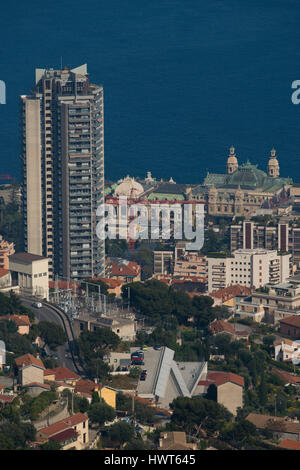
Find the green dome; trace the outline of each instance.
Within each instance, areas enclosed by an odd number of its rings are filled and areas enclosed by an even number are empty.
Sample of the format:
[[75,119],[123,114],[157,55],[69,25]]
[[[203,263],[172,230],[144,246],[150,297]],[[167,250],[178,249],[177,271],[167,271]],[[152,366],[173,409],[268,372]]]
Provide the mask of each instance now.
[[257,169],[257,165],[252,165],[249,161],[240,166],[239,169],[232,174],[227,176],[226,181],[226,185],[236,187],[240,186],[242,190],[243,189],[251,189],[262,188],[265,182],[268,178],[267,174],[261,170]]

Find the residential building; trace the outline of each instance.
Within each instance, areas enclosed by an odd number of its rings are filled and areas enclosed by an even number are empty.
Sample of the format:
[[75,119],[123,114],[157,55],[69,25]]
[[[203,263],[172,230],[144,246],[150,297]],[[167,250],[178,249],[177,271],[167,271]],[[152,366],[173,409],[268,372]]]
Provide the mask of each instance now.
[[290,439],[294,441],[300,441],[300,425],[299,421],[290,418],[284,417],[284,418],[267,415],[251,413],[245,418],[249,421],[256,426],[257,429],[262,430],[267,430],[273,433],[273,437],[280,439]]
[[158,250],[153,252],[154,260],[154,269],[153,271],[154,275],[168,275],[173,274],[173,269],[174,255],[173,251],[163,250]]
[[263,317],[268,322],[275,324],[283,318],[296,314],[300,311],[300,281],[297,276],[295,276],[290,278],[285,282],[272,285],[268,284],[262,288],[252,291],[252,294],[246,298],[237,300],[235,310],[236,316],[241,318],[248,316],[252,318],[256,321],[261,321]]
[[22,129],[22,148],[23,178],[22,195],[25,247],[28,252],[49,258],[50,278],[55,273],[65,278],[77,280],[104,275],[105,261],[104,240],[98,240],[96,233],[96,211],[98,206],[104,202],[104,146],[103,87],[90,84],[86,64],[70,70],[36,69],[36,81],[31,95],[21,95]]
[[274,356],[275,360],[284,362],[286,361],[296,363],[300,363],[300,340],[296,340],[294,341],[287,338],[278,338],[273,342],[274,350]]
[[44,370],[44,380],[46,380],[52,382],[56,382],[56,384],[69,384],[73,385],[81,379],[81,377],[77,374],[71,370],[65,367],[56,367],[56,368]]
[[270,223],[262,224],[256,223],[250,220],[247,220],[236,225],[231,225],[230,230],[230,244],[231,252],[241,248],[245,249],[250,249],[263,248],[269,250],[277,250],[281,252],[289,252],[292,256],[292,261],[298,268],[300,265],[300,228],[295,224],[290,225],[282,218],[280,222],[275,225]]
[[86,314],[81,314],[78,318],[74,319],[73,327],[75,336],[79,337],[80,333],[85,330],[91,331],[95,331],[99,328],[108,328],[120,337],[124,341],[134,341],[136,336],[137,327],[137,323],[133,314],[129,313],[128,314],[124,314],[117,312],[113,315],[102,315],[97,317]]
[[211,386],[215,389],[215,398],[217,403],[221,404],[227,408],[234,416],[236,416],[238,408],[243,408],[243,402],[244,378],[236,374],[229,372],[213,371],[209,371],[204,379],[199,381],[198,384],[199,387],[204,387],[206,393]]
[[141,268],[139,264],[133,261],[129,261],[124,259],[118,258],[117,259],[113,258],[108,263],[107,272],[108,276],[112,279],[118,280],[122,280],[124,283],[137,282],[141,280]]
[[22,387],[27,386],[33,383],[44,384],[44,372],[45,368],[43,363],[39,357],[36,357],[31,354],[25,354],[25,355],[18,357],[15,361],[17,372],[18,382]]
[[[76,413],[49,426],[44,428],[37,431],[37,440],[42,443],[48,440],[55,440],[58,442],[64,442],[64,450],[66,450],[75,447],[76,450],[83,450],[87,445],[89,441],[88,416],[82,413]],[[70,432],[71,429],[75,432]]]
[[281,334],[286,335],[292,338],[296,339],[300,339],[300,315],[291,315],[280,320],[279,322],[280,326],[279,330]]
[[221,305],[230,307],[234,307],[236,300],[249,296],[252,290],[248,287],[239,285],[233,285],[207,294],[214,299],[214,306]]
[[287,254],[283,255],[278,255],[276,250],[254,249],[241,249],[235,251],[231,257],[221,257],[223,258],[211,257],[207,257],[208,267],[208,291],[211,292],[233,285],[240,285],[251,288],[256,288],[261,287],[267,283],[274,284],[285,281],[290,275],[290,259],[291,255]]
[[159,445],[158,450],[163,450],[167,451],[172,450],[197,450],[197,443],[187,443],[186,438],[186,432],[170,431],[172,432],[163,432],[160,434]]
[[20,294],[39,297],[48,300],[49,298],[49,285],[48,262],[48,258],[38,255],[30,253],[16,253],[9,257],[9,267],[13,286],[15,285],[19,286]]
[[85,398],[91,403],[92,402],[93,394],[97,393],[100,399],[101,397],[105,402],[107,404],[116,410],[116,402],[117,390],[109,386],[97,383],[90,380],[85,380],[81,379],[76,383],[74,391],[75,391],[75,394]]
[[213,336],[216,336],[220,334],[228,334],[237,340],[242,339],[248,340],[249,334],[249,332],[245,330],[240,330],[235,328],[234,324],[222,320],[218,320],[217,319],[213,320],[209,325],[209,330]]
[[5,241],[1,235],[0,236],[0,269],[3,269],[8,270],[9,268],[9,256],[10,256],[15,253],[14,243],[12,242]]
[[21,315],[11,314],[13,315],[8,315],[0,316],[0,321],[4,321],[6,320],[11,321],[15,323],[18,329],[18,334],[22,335],[27,334],[25,335],[29,334],[30,326],[31,324],[28,315]]

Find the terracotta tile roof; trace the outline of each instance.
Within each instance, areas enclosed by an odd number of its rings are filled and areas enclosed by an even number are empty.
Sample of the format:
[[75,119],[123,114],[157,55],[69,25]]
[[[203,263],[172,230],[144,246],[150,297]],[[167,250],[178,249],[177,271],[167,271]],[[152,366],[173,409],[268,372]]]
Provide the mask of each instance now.
[[69,417],[59,421],[45,428],[39,430],[39,433],[40,432],[46,435],[50,438],[50,437],[55,435],[80,423],[88,420],[88,416],[82,413],[78,413]]
[[109,288],[115,288],[123,285],[125,281],[121,280],[114,279],[99,277],[95,278],[92,278],[91,281],[99,280],[103,282],[108,285]]
[[51,390],[51,389],[50,385],[45,384],[37,382],[33,382],[25,385],[27,386],[26,387],[32,388],[33,387],[39,387],[47,389],[47,390]]
[[53,372],[55,376],[55,381],[75,380],[79,380],[80,378],[80,376],[76,374],[76,373],[65,367],[58,367],[51,370],[51,372]]
[[5,275],[9,274],[10,271],[6,269],[2,268],[0,268],[0,278],[5,276]]
[[279,447],[284,449],[293,450],[300,450],[300,442],[298,441],[293,440],[289,439],[284,439],[283,442],[282,440],[278,446]]
[[45,369],[43,362],[42,363],[41,359],[34,357],[31,353],[30,355],[29,353],[19,357],[15,360],[16,365],[19,367],[34,365],[39,367]]
[[293,373],[277,369],[272,369],[271,372],[275,374],[285,381],[285,385],[286,384],[300,385],[300,376],[295,376]]
[[15,396],[4,394],[1,393],[0,396],[0,403],[9,403],[13,402],[13,401],[15,398]]
[[57,442],[64,442],[70,439],[75,438],[79,435],[78,434],[74,429],[70,428],[69,428],[50,437],[49,439],[54,441]]
[[236,333],[232,325],[229,323],[222,320],[215,320],[209,324],[209,330],[210,330],[212,334],[217,335],[215,334],[226,332],[230,334],[235,335]]
[[127,260],[122,260],[120,261],[113,261],[111,265],[110,272],[111,276],[134,277],[141,273],[141,269],[140,265],[135,262],[131,261],[124,262]]
[[217,334],[226,332],[235,336],[244,337],[248,337],[249,335],[248,331],[243,331],[239,330],[239,331],[235,330],[232,324],[228,322],[221,320],[219,320],[215,319],[214,321],[210,323],[209,328],[212,334],[216,335]]
[[231,382],[243,387],[244,387],[244,379],[243,377],[233,373],[229,372],[214,371],[212,372],[208,372],[207,377],[207,381],[212,381],[218,386],[222,385],[228,382]]
[[209,293],[209,296],[220,299],[224,302],[238,296],[246,296],[250,295],[251,291],[251,289],[245,286],[237,285],[233,285],[235,286],[229,286],[220,290]]
[[18,326],[30,326],[30,321],[28,316],[26,315],[18,315],[12,314],[14,315],[8,315],[0,316],[0,321],[8,320],[12,321]]
[[288,420],[285,418],[281,418],[268,415],[250,413],[246,419],[251,422],[259,429],[264,429],[271,425],[274,432],[287,432],[293,434],[300,435],[300,423],[295,422]]
[[54,370],[52,369],[45,369],[44,371],[44,375],[45,379],[46,377],[51,375],[55,375]]
[[95,390],[99,390],[101,387],[100,385],[90,380],[84,380],[82,379],[78,381],[75,386],[75,392],[79,393],[92,394]]
[[300,315],[292,315],[287,317],[286,317],[280,320],[280,324],[284,324],[293,326],[298,327],[300,328]]

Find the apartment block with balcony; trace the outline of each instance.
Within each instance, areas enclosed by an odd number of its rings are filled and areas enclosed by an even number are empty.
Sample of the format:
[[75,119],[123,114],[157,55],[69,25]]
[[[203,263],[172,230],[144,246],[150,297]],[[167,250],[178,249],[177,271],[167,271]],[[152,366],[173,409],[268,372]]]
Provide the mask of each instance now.
[[233,285],[239,285],[251,288],[256,288],[261,287],[268,283],[273,284],[280,282],[284,282],[290,275],[290,259],[291,255],[287,254],[283,255],[278,255],[276,250],[252,249],[241,249],[235,251],[231,257],[219,258],[207,257],[208,275],[208,291],[211,292]]
[[21,96],[22,120],[23,204],[23,215],[26,251],[49,258],[50,277],[57,274],[63,277],[78,280],[95,276],[104,276],[105,262],[105,254],[104,241],[100,241],[96,235],[96,209],[104,200],[104,142],[103,87],[90,84],[86,64],[71,70],[36,69],[36,82],[32,94]]
[[296,266],[300,267],[300,228],[295,225],[290,226],[286,222],[281,222],[274,226],[268,225],[262,225],[249,221],[243,221],[245,222],[235,225],[231,225],[230,230],[230,246],[232,252],[238,249],[250,249],[263,248],[269,250],[277,250],[281,252],[289,252],[292,256],[292,261]]

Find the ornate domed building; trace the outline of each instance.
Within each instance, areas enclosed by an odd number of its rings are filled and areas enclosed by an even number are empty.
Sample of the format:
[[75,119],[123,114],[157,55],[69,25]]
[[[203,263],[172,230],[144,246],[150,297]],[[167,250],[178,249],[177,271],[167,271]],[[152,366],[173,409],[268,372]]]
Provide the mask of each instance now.
[[236,215],[247,216],[268,202],[272,201],[275,195],[278,199],[282,193],[286,191],[293,183],[290,178],[283,178],[279,177],[279,165],[276,155],[276,151],[272,148],[268,166],[268,173],[263,171],[248,161],[239,166],[234,147],[231,147],[226,167],[227,174],[220,174],[208,173],[202,185],[192,189],[191,193],[191,197],[196,200],[208,202],[208,213],[211,215],[232,217]]
[[141,195],[144,191],[144,190],[143,186],[134,179],[129,176],[118,182],[119,183],[115,189],[114,192],[114,196],[118,197],[121,196],[136,198]]

